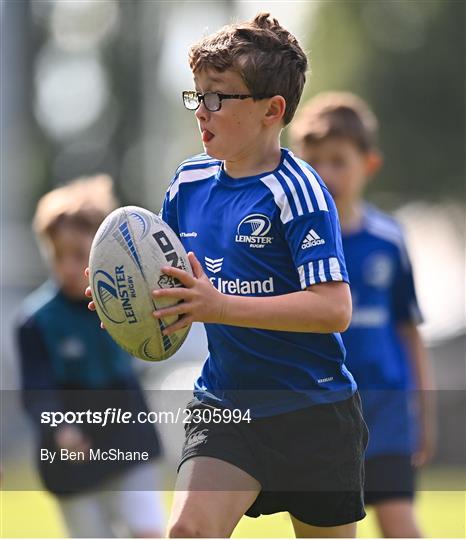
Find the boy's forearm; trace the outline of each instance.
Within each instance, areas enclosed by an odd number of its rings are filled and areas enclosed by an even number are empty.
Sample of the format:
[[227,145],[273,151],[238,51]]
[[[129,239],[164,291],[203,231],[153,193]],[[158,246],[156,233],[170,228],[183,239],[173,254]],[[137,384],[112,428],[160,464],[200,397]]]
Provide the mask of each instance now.
[[436,404],[435,383],[428,354],[416,325],[412,323],[400,325],[398,330],[403,341],[408,351],[408,355],[412,364],[412,369],[414,377],[416,394],[418,398],[419,412],[420,434],[419,456],[415,458],[420,466],[425,463],[433,456],[437,435]]
[[434,416],[434,412],[436,407],[435,383],[429,357],[419,332],[415,324],[400,325],[399,332],[408,350],[408,355],[411,360],[413,373],[415,382],[415,388],[418,392],[421,418],[422,422],[431,422]]
[[222,323],[237,326],[296,332],[330,333],[344,331],[349,325],[351,314],[351,301],[349,292],[345,283],[328,283],[319,285],[320,291],[306,290],[273,297],[251,297],[226,295]]

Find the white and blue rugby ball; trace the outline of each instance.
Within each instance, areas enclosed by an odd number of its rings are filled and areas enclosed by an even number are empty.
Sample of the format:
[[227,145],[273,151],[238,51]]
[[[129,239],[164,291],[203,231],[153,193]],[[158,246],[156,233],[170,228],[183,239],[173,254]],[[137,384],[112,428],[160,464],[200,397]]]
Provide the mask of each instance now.
[[154,300],[150,291],[157,289],[182,286],[179,281],[161,272],[161,267],[166,265],[181,268],[192,275],[192,270],[186,253],[179,239],[172,229],[156,215],[149,211],[135,206],[128,206],[117,209],[109,214],[99,228],[93,241],[90,254],[90,285],[98,316],[113,339],[124,349],[134,356],[150,361],[160,361],[168,358],[178,350],[189,332],[189,327],[184,328],[169,336],[162,335],[163,329],[177,320],[177,315],[156,320],[151,313],[156,309],[174,305],[173,300],[162,299]]

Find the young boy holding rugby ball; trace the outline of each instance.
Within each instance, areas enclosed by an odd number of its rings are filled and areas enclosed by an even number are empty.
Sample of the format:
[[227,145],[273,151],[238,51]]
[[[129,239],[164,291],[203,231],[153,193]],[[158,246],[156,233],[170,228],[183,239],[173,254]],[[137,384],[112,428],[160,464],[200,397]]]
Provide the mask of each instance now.
[[173,307],[157,310],[153,316],[179,315],[178,321],[166,329],[168,334],[194,321],[204,321],[210,351],[195,388],[195,399],[188,405],[192,411],[228,408],[247,412],[252,421],[214,423],[207,420],[187,425],[169,531],[171,537],[229,537],[241,517],[289,511],[297,537],[354,537],[357,521],[363,518],[363,457],[367,436],[354,379],[345,366],[345,350],[339,333],[347,329],[351,316],[351,300],[336,207],[324,183],[310,166],[279,145],[281,131],[292,119],[304,87],[307,59],[296,38],[264,12],[249,22],[228,25],[191,47],[189,55],[195,90],[183,92],[184,106],[194,111],[206,152],[182,162],[167,192],[161,215],[180,238],[189,254],[195,277],[173,267],[163,271],[180,280],[184,287],[154,291],[154,299],[168,296],[183,302]]

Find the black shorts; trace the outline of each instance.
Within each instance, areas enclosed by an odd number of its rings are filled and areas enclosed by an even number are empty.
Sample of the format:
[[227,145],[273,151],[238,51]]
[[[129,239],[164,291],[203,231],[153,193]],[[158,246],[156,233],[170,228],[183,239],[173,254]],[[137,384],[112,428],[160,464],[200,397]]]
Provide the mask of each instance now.
[[[365,515],[363,500],[364,468],[364,452],[368,438],[368,432],[362,416],[359,396],[356,392],[350,399],[333,403],[316,405],[288,413],[236,423],[229,422],[215,423],[211,421],[185,424],[186,437],[178,470],[185,461],[193,457],[202,456],[214,457],[233,464],[257,479],[262,488],[256,500],[246,513],[250,517],[287,511],[300,521],[316,526],[337,526],[361,520]],[[213,408],[195,399],[187,405],[190,410]]]
[[416,472],[414,467],[411,463],[411,456],[407,455],[382,455],[367,459],[365,463],[365,503],[369,505],[376,504],[380,502],[397,499],[414,499],[415,489]]

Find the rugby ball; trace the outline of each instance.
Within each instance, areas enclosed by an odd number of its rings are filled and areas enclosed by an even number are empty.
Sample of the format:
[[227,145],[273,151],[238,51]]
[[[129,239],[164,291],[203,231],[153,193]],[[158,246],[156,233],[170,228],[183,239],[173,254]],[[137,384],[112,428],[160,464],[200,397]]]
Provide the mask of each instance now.
[[134,206],[127,206],[115,210],[108,215],[98,230],[92,244],[89,263],[90,271],[89,279],[97,314],[112,338],[124,349],[136,357],[150,361],[160,361],[168,358],[178,350],[189,332],[189,327],[184,328],[169,336],[163,336],[163,329],[177,320],[177,315],[157,320],[152,315],[153,310],[173,305],[173,300],[167,299],[154,300],[150,291],[157,289],[183,286],[178,280],[161,272],[161,266],[174,266],[193,274],[186,252],[174,231],[155,214],[145,209]]

